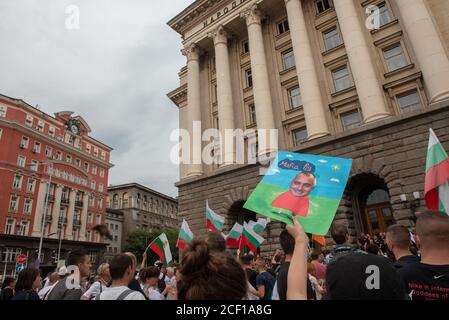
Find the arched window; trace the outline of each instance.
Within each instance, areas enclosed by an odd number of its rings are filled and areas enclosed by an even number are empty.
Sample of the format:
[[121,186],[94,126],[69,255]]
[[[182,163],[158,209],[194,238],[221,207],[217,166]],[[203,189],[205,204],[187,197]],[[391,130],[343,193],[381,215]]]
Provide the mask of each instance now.
[[144,200],[144,209],[147,210],[148,202],[147,196],[145,194],[143,198]]
[[119,205],[119,198],[118,194],[114,194],[113,197],[113,207],[114,209],[118,209]]
[[122,203],[123,208],[129,208],[129,197],[128,193],[125,192],[123,195],[123,205]]

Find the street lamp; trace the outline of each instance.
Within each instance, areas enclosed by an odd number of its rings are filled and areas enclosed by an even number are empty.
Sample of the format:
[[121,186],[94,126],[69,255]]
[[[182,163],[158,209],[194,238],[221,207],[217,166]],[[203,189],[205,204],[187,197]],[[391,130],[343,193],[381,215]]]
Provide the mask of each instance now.
[[[63,237],[62,236],[62,226],[61,224],[59,231],[59,243],[58,250],[57,261],[56,263],[58,264],[60,260],[60,255],[62,244]],[[58,233],[52,233],[48,235],[49,237],[54,235]],[[64,238],[65,240],[65,237]]]

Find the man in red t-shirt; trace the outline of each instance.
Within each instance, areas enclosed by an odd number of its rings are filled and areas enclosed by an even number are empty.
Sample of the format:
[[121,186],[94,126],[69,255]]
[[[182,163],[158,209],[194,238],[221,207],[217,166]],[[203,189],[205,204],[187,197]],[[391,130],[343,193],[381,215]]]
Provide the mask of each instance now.
[[272,202],[272,206],[288,210],[292,212],[297,216],[306,217],[309,211],[309,195],[314,189],[316,185],[316,177],[311,173],[305,172],[300,173],[292,180],[289,191],[282,194],[276,199]]

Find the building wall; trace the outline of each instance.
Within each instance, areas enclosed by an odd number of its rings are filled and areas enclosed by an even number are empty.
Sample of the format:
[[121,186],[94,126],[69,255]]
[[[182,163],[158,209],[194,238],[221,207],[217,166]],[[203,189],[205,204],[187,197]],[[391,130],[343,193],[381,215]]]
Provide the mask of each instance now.
[[106,226],[109,230],[113,239],[112,240],[108,240],[109,244],[106,249],[105,257],[111,258],[115,254],[122,252],[122,245],[123,223],[124,219],[123,216],[123,212],[115,210],[113,211],[107,210],[106,215]]

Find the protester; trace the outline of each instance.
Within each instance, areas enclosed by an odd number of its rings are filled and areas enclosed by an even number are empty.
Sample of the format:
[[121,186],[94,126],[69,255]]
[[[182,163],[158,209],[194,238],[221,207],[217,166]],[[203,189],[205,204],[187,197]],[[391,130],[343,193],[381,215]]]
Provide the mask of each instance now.
[[109,265],[110,275],[112,279],[111,286],[104,289],[100,294],[96,296],[95,300],[146,300],[143,294],[137,291],[129,289],[128,285],[129,285],[131,281],[134,276],[135,265],[133,260],[129,254],[117,254],[111,261]]
[[225,252],[218,252],[210,251],[206,242],[202,240],[196,240],[194,239],[185,251],[183,257],[180,271],[181,277],[177,284],[178,292],[178,299],[183,300],[241,300],[245,298],[247,294],[247,282],[245,272],[233,256]]
[[[165,300],[164,294],[168,293],[166,292],[161,293],[159,290],[159,269],[155,266],[147,268],[140,271],[139,276],[141,280],[143,287],[142,289],[146,297],[150,300]],[[166,288],[167,291],[170,288]]]
[[280,249],[276,249],[275,253],[272,258],[271,262],[271,266],[269,270],[267,271],[269,272],[275,277],[276,277],[279,271],[282,259],[282,252]]
[[336,245],[331,253],[328,254],[325,259],[325,265],[331,263],[334,258],[338,258],[344,255],[352,252],[361,253],[366,253],[366,252],[353,248],[349,243],[350,238],[348,230],[345,226],[341,225],[334,225],[331,230],[331,235]]
[[107,287],[109,283],[111,278],[110,274],[109,265],[108,263],[103,263],[98,267],[97,271],[97,275],[100,277],[99,280],[94,282],[90,287],[83,295],[80,300],[89,300],[94,298],[98,295]]
[[256,280],[258,273],[254,270],[254,266],[255,260],[254,255],[250,254],[246,254],[241,257],[240,261],[243,268],[246,274],[248,280],[252,287],[255,288],[257,287]]
[[214,252],[214,251],[218,252],[222,252],[226,251],[226,242],[222,235],[213,232],[209,232],[207,238],[206,242],[208,246],[210,251]]
[[325,287],[326,269],[326,265],[325,265],[321,262],[320,261],[320,255],[316,252],[312,252],[311,257],[311,262],[313,265],[313,271],[312,275],[317,279],[320,285],[320,286]]
[[402,277],[408,293],[413,300],[449,300],[449,216],[442,212],[427,211],[421,214],[417,220],[416,229],[416,241],[421,253],[421,262],[413,263],[409,264],[398,271]]
[[[140,292],[145,298],[145,295],[141,287],[139,282],[136,278],[137,259],[135,255],[134,254],[130,252],[126,252],[125,254],[129,256],[131,258],[132,262],[132,267],[133,275],[130,279],[130,281],[128,285],[129,289]],[[145,260],[146,258],[146,254],[145,252],[143,256]]]
[[371,243],[366,246],[366,252],[370,254],[377,255],[379,255],[380,250],[378,245],[374,244],[376,243]]
[[20,300],[40,300],[40,299],[36,291],[41,287],[42,278],[40,277],[39,270],[33,267],[27,267],[19,273],[17,282],[15,286],[15,294],[11,300],[15,301]]
[[315,266],[312,262],[313,261],[307,262],[307,266],[308,278],[310,282],[315,293],[317,301],[322,299],[322,295],[325,294],[325,290],[318,280],[314,275],[316,273]]
[[66,264],[70,270],[71,267],[75,267],[76,271],[69,275],[63,278],[56,283],[51,291],[48,295],[48,300],[79,300],[83,294],[85,290],[82,285],[87,278],[90,274],[91,265],[90,258],[87,251],[83,250],[75,250],[70,253],[66,261]]
[[173,267],[168,267],[165,279],[166,289],[165,288],[166,294],[166,299],[169,300],[174,300],[173,294],[171,292],[171,288],[176,288],[176,281],[175,272]]
[[394,266],[395,268],[399,269],[408,265],[412,263],[416,263],[420,261],[420,258],[412,253],[410,250],[410,234],[409,230],[405,227],[400,225],[392,225],[387,229],[386,238],[386,242],[389,249],[393,254],[395,259]]
[[256,269],[258,273],[256,280],[256,288],[257,296],[262,300],[271,300],[274,285],[276,281],[272,274],[267,271],[267,267],[266,263],[263,259],[259,258],[256,262]]
[[53,286],[57,283],[59,279],[59,276],[58,272],[53,272],[49,274],[48,278],[47,285],[42,288],[38,293],[40,299],[43,300],[47,300],[45,299],[49,293],[53,288]]
[[16,280],[12,277],[6,277],[3,282],[1,289],[0,297],[0,301],[7,301],[11,300],[14,295],[15,281]]

